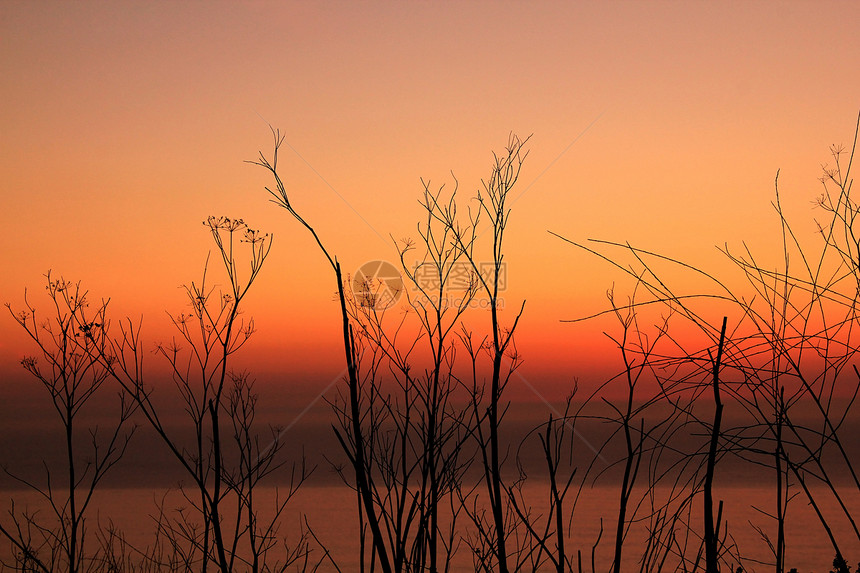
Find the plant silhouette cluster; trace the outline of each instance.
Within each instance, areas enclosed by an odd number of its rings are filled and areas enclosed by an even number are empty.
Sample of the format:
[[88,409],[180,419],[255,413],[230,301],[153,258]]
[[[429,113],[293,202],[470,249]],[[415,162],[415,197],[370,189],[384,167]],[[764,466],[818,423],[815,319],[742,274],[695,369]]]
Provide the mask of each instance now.
[[[204,224],[213,241],[217,272],[207,259],[201,278],[184,287],[188,310],[170,315],[175,339],[157,344],[154,357],[169,369],[172,385],[157,384],[145,360],[140,321],[122,320],[112,327],[106,299],[92,306],[82,286],[46,274],[50,316],[43,320],[26,294],[23,310],[8,309],[38,352],[21,363],[43,389],[63,429],[63,460],[45,463],[41,479],[6,472],[41,499],[38,511],[12,501],[0,524],[0,536],[8,543],[1,568],[24,571],[342,571],[352,557],[360,572],[449,572],[466,563],[477,572],[590,571],[787,571],[786,531],[795,505],[808,504],[829,541],[833,572],[850,573],[845,548],[860,544],[860,534],[851,507],[860,485],[851,450],[852,412],[860,387],[856,327],[860,318],[860,205],[851,197],[853,149],[833,148],[834,165],[823,170],[818,241],[809,247],[783,213],[777,180],[774,205],[783,255],[775,268],[761,263],[749,248],[721,250],[741,278],[741,286],[688,263],[625,243],[560,239],[607,262],[629,279],[632,289],[624,302],[611,287],[606,310],[574,322],[608,316],[614,321],[605,333],[618,350],[619,372],[585,395],[573,383],[568,400],[524,436],[514,436],[507,421],[510,382],[521,378],[516,336],[526,302],[503,309],[506,238],[513,194],[528,155],[528,141],[512,134],[474,195],[463,200],[456,178],[450,190],[423,180],[416,239],[392,240],[403,273],[405,312],[375,302],[386,285],[367,278],[357,289],[332,248],[304,216],[277,166],[283,138],[275,129],[273,151],[252,161],[271,175],[270,200],[313,237],[336,289],[345,376],[330,404],[339,452],[325,453],[345,485],[355,493],[356,556],[338,556],[306,515],[298,535],[282,533],[293,499],[313,471],[303,459],[288,459],[284,431],[257,423],[259,398],[251,373],[233,369],[233,358],[254,335],[254,322],[241,309],[271,250],[272,236],[252,229],[241,219],[211,216]],[[139,427],[154,434],[185,480],[155,508],[153,542],[141,547],[131,543],[118,528],[95,517],[92,502],[100,483],[132,447]],[[771,552],[769,559],[752,558],[737,533],[745,524],[728,523],[734,500],[721,499],[720,474],[729,463],[757,470],[773,487],[755,508],[761,519],[749,524]],[[583,547],[574,534],[586,526],[580,502],[606,483],[617,493],[594,538]],[[118,394],[111,425],[88,427],[95,395]],[[666,277],[679,269],[697,276],[706,285],[700,292],[678,292]],[[275,475],[289,476],[272,501],[261,493]],[[167,419],[169,402],[181,404],[181,425]],[[214,289],[211,273],[220,272],[222,289]]]

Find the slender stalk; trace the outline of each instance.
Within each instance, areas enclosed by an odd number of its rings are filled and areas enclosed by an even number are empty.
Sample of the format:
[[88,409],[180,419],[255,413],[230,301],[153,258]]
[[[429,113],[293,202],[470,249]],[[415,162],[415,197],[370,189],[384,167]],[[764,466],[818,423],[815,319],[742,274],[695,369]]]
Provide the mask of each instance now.
[[713,361],[713,392],[715,408],[713,424],[708,454],[704,488],[704,537],[706,564],[706,573],[719,573],[719,544],[718,531],[719,523],[714,523],[713,493],[712,491],[720,436],[723,406],[720,394],[720,372],[725,340],[727,321],[727,317],[723,317],[716,357]]

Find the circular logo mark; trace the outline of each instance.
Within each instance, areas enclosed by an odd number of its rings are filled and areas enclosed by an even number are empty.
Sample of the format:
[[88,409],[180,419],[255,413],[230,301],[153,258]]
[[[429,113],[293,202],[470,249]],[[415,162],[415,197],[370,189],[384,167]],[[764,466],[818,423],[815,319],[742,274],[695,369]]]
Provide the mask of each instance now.
[[353,293],[361,306],[381,310],[388,308],[397,302],[404,288],[403,280],[397,267],[386,261],[377,260],[364,263],[355,273],[352,282]]

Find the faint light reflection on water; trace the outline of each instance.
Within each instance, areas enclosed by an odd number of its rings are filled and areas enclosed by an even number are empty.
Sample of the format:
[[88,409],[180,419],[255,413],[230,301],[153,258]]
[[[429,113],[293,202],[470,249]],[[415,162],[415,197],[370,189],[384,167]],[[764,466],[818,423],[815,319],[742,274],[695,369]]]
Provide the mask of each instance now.
[[[305,486],[289,504],[281,529],[289,541],[296,539],[301,526],[303,514],[344,572],[357,570],[358,546],[355,492],[341,486]],[[596,555],[597,571],[606,571],[610,568],[614,531],[612,514],[617,506],[617,488],[607,485],[584,491],[577,506],[571,535],[567,545],[575,563],[576,550],[581,549],[584,570],[590,571],[591,548],[598,533],[600,517],[604,517],[604,534]],[[138,547],[144,547],[152,541],[156,506],[165,494],[165,490],[139,489],[105,489],[97,492],[93,507],[101,523],[106,524],[109,519],[123,532],[129,542]],[[724,500],[724,512],[730,531],[746,557],[769,562],[770,555],[765,543],[749,522],[756,524],[775,538],[775,529],[771,520],[751,508],[752,503],[768,511],[772,503],[772,491],[766,486],[723,487],[715,496]],[[827,572],[833,559],[833,551],[811,508],[799,496],[791,504],[788,517],[786,570],[796,566],[800,572]],[[846,519],[835,524],[831,523],[850,564],[860,560],[860,543],[853,539]],[[625,547],[623,571],[639,571],[638,553],[644,539],[643,532],[632,531]],[[451,570],[455,573],[475,571],[466,546],[462,545]],[[33,509],[36,498],[30,492],[5,492],[4,498],[15,497],[18,509],[26,503]],[[264,508],[274,502],[275,488],[261,488],[257,493],[257,502]],[[536,500],[546,492],[540,484],[530,484],[525,491],[527,497]],[[847,505],[855,515],[860,513],[860,495],[854,494]],[[770,571],[773,567],[747,562],[745,571]],[[171,490],[167,499],[167,507],[182,502],[178,492]],[[827,511],[836,512],[836,502],[828,502]],[[326,562],[320,571],[330,571],[334,568]],[[323,552],[316,547],[315,555],[320,558]],[[3,544],[3,554],[8,555],[8,546]],[[535,503],[535,508],[539,513],[542,509]]]

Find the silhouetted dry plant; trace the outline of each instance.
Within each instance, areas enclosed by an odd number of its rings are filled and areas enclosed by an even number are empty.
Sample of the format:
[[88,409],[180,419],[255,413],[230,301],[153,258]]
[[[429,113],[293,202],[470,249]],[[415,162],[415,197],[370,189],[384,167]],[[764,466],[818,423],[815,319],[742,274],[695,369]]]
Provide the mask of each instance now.
[[[478,339],[464,329],[460,336],[462,345],[468,355],[471,373],[470,401],[473,417],[473,434],[476,439],[483,470],[483,479],[486,489],[486,502],[476,497],[464,506],[473,523],[476,534],[467,540],[475,555],[478,570],[509,572],[509,557],[521,552],[510,552],[508,546],[510,535],[521,533],[515,522],[515,515],[503,483],[502,468],[505,456],[501,451],[500,426],[508,405],[503,396],[504,390],[522,360],[516,350],[514,335],[524,308],[524,301],[508,327],[503,325],[500,318],[500,302],[504,265],[503,243],[510,213],[508,202],[528,153],[525,147],[529,138],[523,140],[512,134],[503,153],[494,154],[494,163],[489,178],[483,182],[483,192],[477,192],[475,209],[468,209],[468,223],[464,224],[453,218],[446,219],[445,225],[453,234],[453,239],[460,248],[477,281],[476,295],[484,296],[490,313],[490,334]],[[481,257],[476,248],[483,224],[488,224],[492,245],[489,277],[481,268]],[[483,366],[485,359],[491,362],[490,379],[486,380]],[[490,518],[482,510],[484,503],[489,507]],[[524,543],[528,536],[524,533],[520,538]]]
[[38,356],[26,356],[20,363],[36,379],[48,395],[63,430],[64,458],[58,468],[43,459],[44,476],[37,478],[24,477],[5,467],[4,472],[37,495],[44,510],[17,507],[13,498],[6,522],[0,519],[0,532],[12,546],[14,562],[2,564],[17,570],[49,572],[63,569],[72,572],[98,571],[105,556],[93,534],[89,508],[98,484],[124,455],[135,428],[127,423],[136,406],[120,394],[117,413],[108,428],[85,427],[85,409],[95,396],[106,391],[103,387],[110,374],[99,359],[106,345],[106,312],[108,301],[103,301],[90,310],[86,291],[77,283],[53,278],[48,271],[46,288],[52,309],[43,321],[25,292],[24,310],[15,312],[7,302],[10,313],[38,348]]
[[[349,461],[350,475],[342,474],[357,493],[359,505],[361,568],[379,566],[383,572],[448,569],[460,541],[456,521],[461,511],[470,516],[478,531],[471,546],[485,569],[508,571],[506,541],[515,528],[502,479],[499,427],[503,413],[502,391],[518,363],[512,336],[522,309],[508,329],[501,327],[498,312],[503,269],[502,242],[509,212],[505,202],[517,179],[525,156],[524,141],[512,136],[504,154],[495,157],[491,175],[464,221],[457,215],[456,190],[446,199],[426,183],[421,203],[425,218],[418,228],[422,245],[414,266],[407,260],[416,255],[415,242],[407,241],[398,247],[403,271],[418,294],[409,298],[411,315],[418,318],[417,330],[404,329],[406,316],[391,323],[375,294],[380,285],[360,284],[358,299],[348,293],[338,260],[330,254],[311,225],[295,210],[277,170],[278,151],[284,139],[274,129],[275,144],[271,160],[261,154],[257,163],[274,176],[273,202],[286,210],[311,233],[334,271],[340,304],[347,372],[346,390],[333,405],[339,422],[334,431]],[[484,469],[491,519],[465,507],[460,479],[465,466],[460,457],[467,438],[475,438]],[[459,330],[462,316],[478,293],[485,295],[491,316],[491,334],[476,344],[471,333]],[[480,225],[487,220],[493,233],[490,276],[483,272],[476,250]],[[452,273],[463,265],[471,275],[455,304],[450,304]],[[463,382],[455,365],[458,343],[467,351],[471,380]],[[419,344],[430,353],[427,368],[415,368],[414,353]],[[451,401],[458,388],[467,390],[469,409],[457,409]],[[484,357],[491,359],[492,375],[486,383],[481,379]],[[429,285],[415,274],[419,268],[431,280]],[[366,554],[365,527],[369,528],[370,552]],[[450,507],[443,530],[442,505]]]
[[[158,537],[150,550],[140,552],[157,566],[174,567],[176,562],[205,571],[212,566],[225,573],[239,570],[256,571],[283,571],[292,566],[309,567],[309,548],[306,533],[290,546],[278,533],[286,506],[310,473],[303,460],[293,465],[287,488],[277,489],[274,504],[263,507],[257,493],[263,480],[287,463],[280,454],[284,445],[279,428],[271,427],[264,434],[258,433],[255,423],[257,398],[249,373],[231,370],[230,358],[245,345],[254,332],[254,321],[242,319],[240,306],[259,273],[271,248],[271,236],[249,228],[241,219],[210,217],[204,224],[210,232],[227,279],[227,290],[218,292],[207,284],[208,259],[200,282],[184,286],[190,311],[170,316],[178,336],[170,344],[158,344],[156,351],[170,368],[173,383],[184,410],[187,426],[177,429],[165,423],[162,409],[153,398],[158,393],[144,372],[140,327],[129,320],[122,324],[120,336],[111,340],[111,353],[104,356],[104,364],[132,400],[192,483],[179,489],[187,509],[169,513],[163,506],[156,517]],[[239,250],[248,251],[249,265],[244,277]],[[166,554],[170,558],[167,564],[158,560]]]
[[278,172],[278,152],[284,140],[279,131],[272,129],[274,143],[271,161],[261,152],[257,161],[250,162],[266,169],[274,177],[275,189],[265,188],[272,197],[271,201],[288,212],[300,225],[310,232],[332,269],[336,283],[340,310],[343,342],[347,374],[347,389],[344,406],[340,420],[347,420],[346,427],[335,428],[336,437],[349,461],[359,502],[360,540],[360,561],[363,572],[365,559],[365,526],[369,527],[371,538],[371,566],[377,563],[384,573],[390,573],[395,570],[385,533],[382,528],[376,507],[375,486],[371,472],[372,442],[365,434],[369,431],[372,435],[377,431],[376,420],[370,418],[368,429],[362,428],[368,413],[374,414],[377,410],[367,410],[363,407],[365,387],[372,398],[374,391],[373,383],[366,384],[360,368],[360,355],[350,318],[344,280],[339,261],[329,253],[315,230],[291,204],[287,190]]

